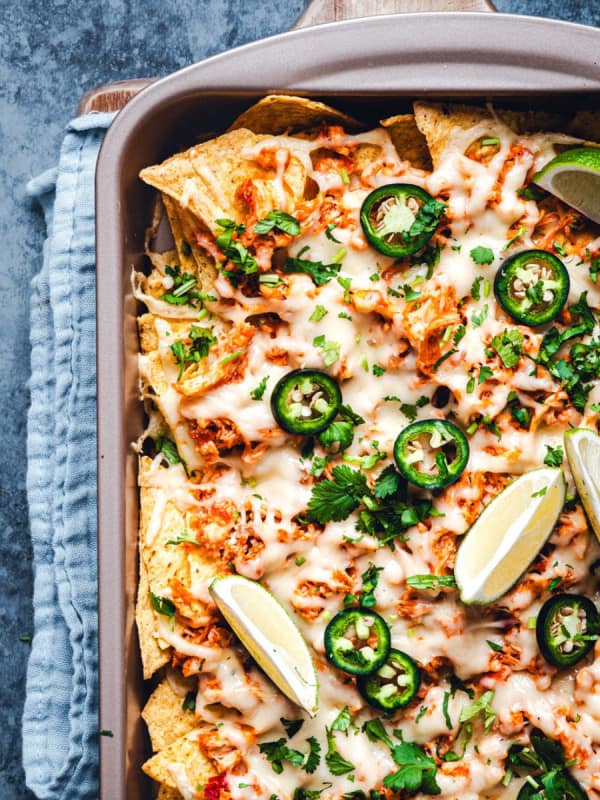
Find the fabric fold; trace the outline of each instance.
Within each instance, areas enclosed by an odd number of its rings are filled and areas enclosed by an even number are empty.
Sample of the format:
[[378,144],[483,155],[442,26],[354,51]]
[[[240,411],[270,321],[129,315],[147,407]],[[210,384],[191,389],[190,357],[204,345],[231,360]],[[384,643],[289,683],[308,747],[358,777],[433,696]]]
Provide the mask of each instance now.
[[98,796],[96,464],[95,265],[94,183],[96,162],[102,139],[115,114],[93,114],[79,118],[68,126],[57,167],[30,181],[27,192],[38,200],[43,210],[47,230],[42,269],[32,282],[31,311],[31,404],[28,417],[28,468],[27,483],[34,566],[34,634],[27,676],[27,692],[23,721],[23,759],[27,784],[40,798],[90,800]]

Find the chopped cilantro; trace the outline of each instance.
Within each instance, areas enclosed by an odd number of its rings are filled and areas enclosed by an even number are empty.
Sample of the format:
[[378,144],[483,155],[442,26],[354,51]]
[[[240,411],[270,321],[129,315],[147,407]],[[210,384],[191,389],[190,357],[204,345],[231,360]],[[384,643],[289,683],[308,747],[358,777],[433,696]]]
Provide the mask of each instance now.
[[514,244],[525,234],[527,229],[524,225],[521,225],[514,236],[505,244],[503,249],[506,250],[510,248]]
[[480,367],[478,381],[478,385],[480,385],[484,382],[490,378],[492,378],[494,374],[492,369],[484,365]]
[[488,247],[481,246],[477,246],[470,251],[470,255],[475,264],[480,265],[484,265],[491,264],[494,260],[494,254],[492,250]]
[[406,577],[406,584],[412,588],[421,590],[438,589],[443,587],[456,588],[457,585],[454,576],[448,575],[422,574]]
[[491,342],[491,347],[497,354],[505,367],[509,369],[515,367],[519,362],[522,351],[523,335],[518,329],[505,329],[501,335],[494,336]]
[[340,265],[335,263],[325,264],[319,261],[314,261],[307,259],[289,257],[284,265],[283,271],[287,273],[300,273],[309,274],[315,285],[320,286],[328,283],[332,278],[336,276],[340,269]]
[[481,714],[484,720],[484,729],[487,734],[493,724],[496,717],[496,713],[493,709],[491,704],[494,696],[494,690],[489,690],[484,693],[475,701],[472,704],[464,706],[461,710],[459,718],[460,724],[470,722],[476,717]]
[[386,369],[382,367],[378,364],[374,364],[372,367],[372,372],[374,376],[380,377],[385,374],[386,370]]
[[549,592],[553,592],[559,587],[562,582],[562,577],[558,576],[560,577],[556,577],[551,580],[548,586]]
[[503,652],[503,646],[491,640],[486,640],[486,642],[491,649],[495,652],[499,653]]
[[329,223],[326,228],[325,232],[326,238],[335,243],[340,244],[340,241],[333,236],[333,231],[336,229],[337,225],[333,223]]
[[433,366],[433,372],[436,372],[443,363],[449,358],[457,352],[457,348],[452,348],[437,359]]
[[298,236],[301,232],[299,221],[293,216],[283,211],[275,209],[269,212],[266,217],[256,223],[254,230],[255,233],[262,235],[266,234],[275,229],[293,236]]
[[186,694],[184,699],[182,703],[182,709],[189,711],[195,711],[196,705],[196,692],[191,691]]
[[489,309],[488,304],[484,304],[480,312],[474,312],[471,316],[471,320],[475,328],[476,327],[480,327],[483,323],[487,317]]
[[264,376],[261,380],[257,387],[250,392],[250,396],[252,400],[258,401],[262,399],[264,395],[269,377],[270,376]]
[[546,454],[544,458],[544,464],[550,467],[560,467],[562,464],[564,455],[562,447],[558,447],[554,448],[546,444]]
[[339,752],[337,751],[335,737],[332,729],[327,729],[328,750],[325,756],[325,761],[331,773],[337,776],[345,774],[354,770],[355,769],[355,765],[343,758]]
[[285,729],[287,734],[288,738],[292,738],[301,728],[304,723],[304,719],[289,720],[282,717],[280,721]]
[[309,317],[309,321],[313,321],[317,322],[324,318],[327,315],[328,311],[323,305],[317,304]]
[[325,335],[319,335],[313,339],[313,346],[321,351],[321,356],[325,366],[331,366],[339,359],[341,346],[340,343],[326,339]]
[[350,290],[351,288],[351,278],[344,278],[338,275],[337,280],[338,284],[344,289],[344,302],[349,303],[351,302]]
[[600,273],[600,256],[592,260],[590,264],[589,271],[589,276],[593,283],[597,283],[598,277]]

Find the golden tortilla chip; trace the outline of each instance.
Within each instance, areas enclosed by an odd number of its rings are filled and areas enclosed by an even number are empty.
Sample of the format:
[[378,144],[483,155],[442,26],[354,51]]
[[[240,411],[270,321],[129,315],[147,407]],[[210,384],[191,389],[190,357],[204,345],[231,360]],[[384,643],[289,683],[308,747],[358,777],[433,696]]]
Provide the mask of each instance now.
[[161,648],[154,634],[156,625],[154,609],[152,609],[146,567],[140,554],[139,567],[140,576],[138,586],[138,591],[135,615],[142,662],[144,679],[149,679],[157,671],[170,661],[170,650]]
[[156,800],[183,800],[183,797],[177,789],[174,789],[164,785],[161,785],[158,792]]
[[430,103],[419,101],[414,103],[415,123],[426,138],[434,166],[438,166],[442,154],[451,138],[457,135],[457,131],[463,131],[489,123],[489,135],[494,134],[498,119],[517,133],[523,133],[541,131],[560,130],[567,123],[564,114],[531,110],[518,111],[494,109],[494,114],[486,108],[456,104]]
[[177,784],[173,776],[173,770],[182,769],[187,777],[188,782],[193,786],[204,784],[216,773],[210,762],[200,750],[197,737],[191,732],[178,739],[147,761],[143,766],[144,772],[154,780],[172,789],[177,789]]
[[428,171],[432,169],[431,157],[425,136],[418,128],[413,114],[401,114],[382,120],[380,124],[387,130],[389,134],[401,160],[409,160],[414,167]]
[[142,712],[142,717],[146,723],[150,737],[153,751],[159,751],[170,745],[174,741],[197,727],[197,720],[194,712],[182,708],[183,697],[174,691],[168,679],[165,678],[156,688],[150,697]]
[[306,179],[306,170],[300,159],[291,155],[280,177],[276,165],[260,165],[255,155],[257,145],[267,137],[257,135],[246,129],[241,128],[229,132],[168,159],[161,164],[143,169],[140,174],[141,179],[173,198],[185,210],[189,210],[206,229],[216,234],[220,229],[215,220],[225,218],[241,222],[247,218],[250,191],[242,191],[250,180],[261,195],[261,206],[257,211],[257,216],[262,216],[269,210],[281,207],[281,187],[283,186],[289,210],[293,211],[297,202],[303,199]]
[[179,263],[183,272],[187,272],[192,274],[196,274],[196,263],[192,253],[191,243],[185,234],[182,220],[178,212],[178,205],[169,195],[162,193],[161,195],[162,199],[173,237],[177,252]]
[[286,133],[291,134],[318,128],[321,123],[342,125],[347,131],[355,131],[364,127],[358,120],[323,103],[302,97],[282,95],[271,95],[263,98],[242,113],[230,126],[229,131],[246,128],[257,134],[278,135]]
[[586,139],[586,144],[593,145],[600,143],[600,111],[594,110],[579,110],[574,115],[567,129],[567,133]]

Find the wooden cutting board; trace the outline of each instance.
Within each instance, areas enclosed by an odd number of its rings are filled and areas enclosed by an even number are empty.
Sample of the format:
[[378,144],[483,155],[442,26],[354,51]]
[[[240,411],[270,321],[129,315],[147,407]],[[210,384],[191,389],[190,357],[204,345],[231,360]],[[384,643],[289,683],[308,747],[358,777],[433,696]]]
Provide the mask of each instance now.
[[[468,11],[489,12],[496,11],[491,0],[311,0],[303,13],[293,25],[293,29],[348,19],[394,13],[406,13],[439,11],[450,12]],[[155,80],[148,78],[122,81],[103,85],[95,88],[86,93],[79,104],[77,111],[79,115],[94,111],[118,111],[136,94]]]

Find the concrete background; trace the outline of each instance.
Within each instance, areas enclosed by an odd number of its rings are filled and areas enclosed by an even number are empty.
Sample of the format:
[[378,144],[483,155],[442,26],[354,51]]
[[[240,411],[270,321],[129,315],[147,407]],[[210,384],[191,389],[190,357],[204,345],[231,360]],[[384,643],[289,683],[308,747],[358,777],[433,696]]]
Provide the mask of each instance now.
[[[25,444],[29,367],[29,281],[40,268],[43,228],[41,218],[24,195],[26,181],[55,162],[63,129],[85,91],[97,84],[126,78],[163,75],[204,57],[288,28],[305,7],[305,0],[291,0],[279,5],[258,0],[33,0],[0,0],[0,269],[0,407],[4,423],[0,459],[0,677],[0,800],[33,798],[25,787],[21,764],[20,722],[29,645],[18,638],[32,633],[31,591],[32,577],[25,485]],[[599,0],[496,0],[498,11],[547,16],[600,26]]]

